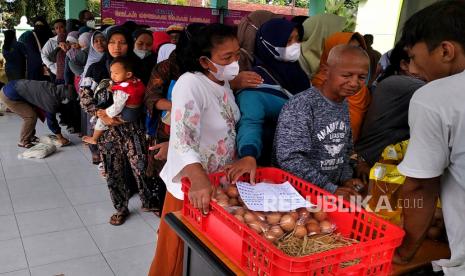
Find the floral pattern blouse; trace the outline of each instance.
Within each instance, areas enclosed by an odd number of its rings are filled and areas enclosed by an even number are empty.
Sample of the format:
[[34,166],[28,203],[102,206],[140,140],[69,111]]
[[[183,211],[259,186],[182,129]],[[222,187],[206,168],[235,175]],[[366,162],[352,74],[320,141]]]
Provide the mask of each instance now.
[[226,165],[231,163],[235,160],[236,148],[235,143],[236,137],[235,124],[239,119],[240,113],[234,99],[233,93],[227,82],[222,86],[212,81],[202,73],[185,73],[177,81],[172,94],[172,104],[171,129],[167,162],[160,174],[167,186],[167,190],[178,199],[183,199],[180,182],[182,169],[189,164],[200,163],[208,174],[222,169]]

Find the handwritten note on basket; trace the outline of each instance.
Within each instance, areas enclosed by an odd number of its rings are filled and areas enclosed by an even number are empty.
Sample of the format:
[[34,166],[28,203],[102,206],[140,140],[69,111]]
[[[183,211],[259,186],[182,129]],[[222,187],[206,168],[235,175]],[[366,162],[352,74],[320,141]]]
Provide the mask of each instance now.
[[240,196],[248,209],[255,211],[279,211],[283,212],[297,209],[303,207],[308,207],[312,204],[305,200],[295,189],[289,182],[286,182],[281,184],[257,183],[255,186],[245,182],[237,182],[236,185],[238,189]]

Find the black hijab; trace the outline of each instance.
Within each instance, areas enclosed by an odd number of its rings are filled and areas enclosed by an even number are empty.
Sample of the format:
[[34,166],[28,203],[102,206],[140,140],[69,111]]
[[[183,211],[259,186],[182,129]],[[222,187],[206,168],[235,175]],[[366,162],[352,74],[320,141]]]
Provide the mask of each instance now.
[[[295,94],[310,88],[310,81],[307,76],[301,68],[298,61],[292,62],[288,62],[277,60],[274,55],[279,53],[273,53],[269,46],[267,47],[266,42],[267,42],[275,47],[286,47],[289,38],[292,32],[296,27],[296,23],[284,19],[278,18],[276,19],[272,19],[263,24],[258,30],[256,38],[254,55],[256,56],[256,62],[253,70],[262,76],[265,84],[277,84],[274,79],[278,81],[280,85],[291,93]],[[260,66],[265,68],[273,77],[272,79]]]

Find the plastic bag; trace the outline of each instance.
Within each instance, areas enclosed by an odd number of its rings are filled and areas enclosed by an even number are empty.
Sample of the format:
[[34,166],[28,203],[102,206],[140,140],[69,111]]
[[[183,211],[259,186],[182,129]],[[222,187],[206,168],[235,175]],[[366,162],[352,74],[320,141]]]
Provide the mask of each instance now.
[[401,215],[402,211],[401,200],[401,185],[403,185],[406,177],[398,172],[396,165],[379,163],[376,163],[370,171],[369,184],[369,194],[372,196],[368,204],[369,209],[373,211],[381,217],[398,225],[401,225]]
[[37,158],[42,159],[54,153],[57,149],[55,145],[46,144],[42,143],[40,143],[23,152],[21,155],[24,158]]
[[61,147],[62,145],[58,140],[58,138],[54,135],[47,135],[39,138],[39,143],[50,145],[54,145],[56,147]]

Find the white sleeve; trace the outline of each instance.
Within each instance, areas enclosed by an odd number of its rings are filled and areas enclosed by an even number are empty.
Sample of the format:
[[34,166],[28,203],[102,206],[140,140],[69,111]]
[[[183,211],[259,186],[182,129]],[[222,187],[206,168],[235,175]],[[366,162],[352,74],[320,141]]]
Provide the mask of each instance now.
[[56,74],[56,63],[52,62],[49,58],[49,55],[55,50],[52,43],[52,38],[50,38],[46,43],[42,49],[41,53],[41,57],[43,62],[52,72],[52,73]]
[[197,76],[190,76],[190,78],[182,78],[177,81],[173,89],[172,96],[171,128],[168,155],[168,162],[170,162],[170,172],[174,179],[179,179],[179,174],[185,166],[196,163],[201,163],[200,152],[201,124],[203,111],[206,101],[203,93],[199,93],[200,86],[192,83],[192,79],[197,78]]
[[124,108],[126,104],[126,102],[129,96],[128,94],[122,91],[118,90],[117,90],[113,92],[113,104],[110,106],[105,110],[108,116],[113,118],[114,117],[120,114]]
[[444,170],[449,164],[450,151],[448,146],[450,133],[449,128],[445,120],[438,111],[434,110],[422,103],[412,100],[410,104],[409,113],[410,139],[406,155],[402,163],[398,166],[398,170],[403,174],[410,177],[423,179],[426,178],[433,178],[442,175]]

